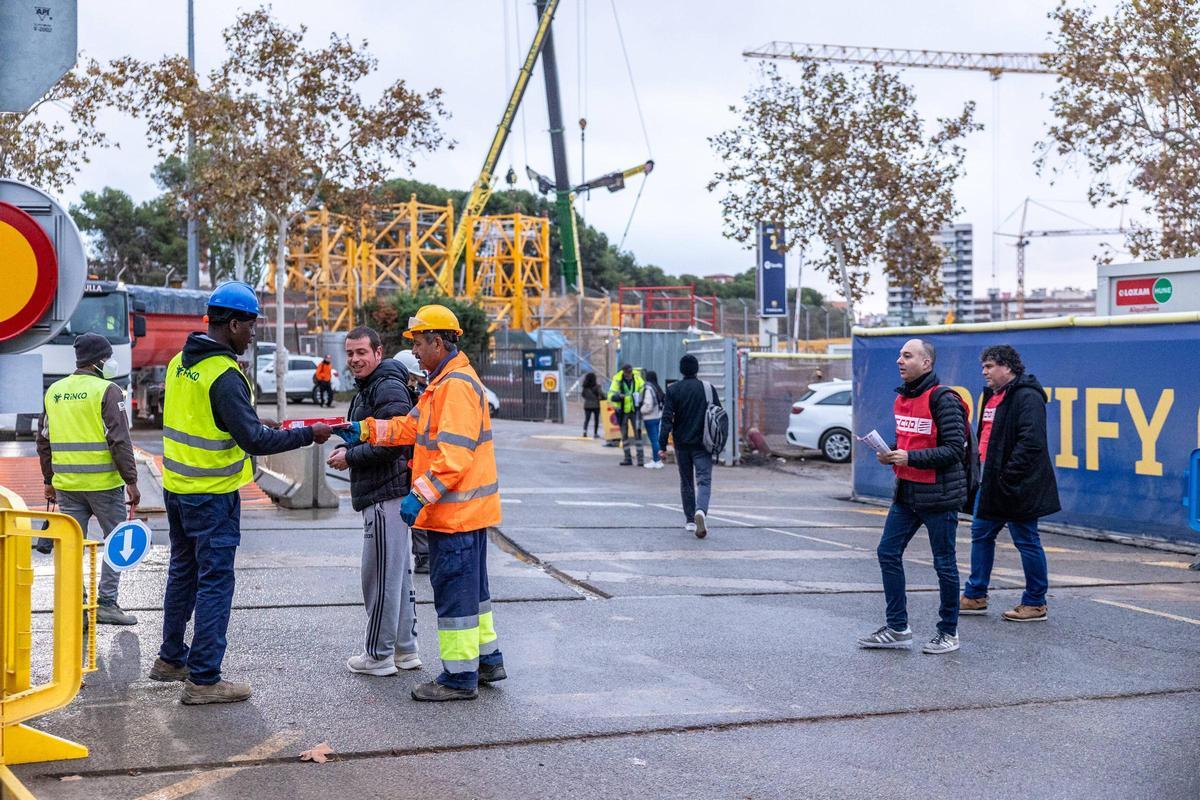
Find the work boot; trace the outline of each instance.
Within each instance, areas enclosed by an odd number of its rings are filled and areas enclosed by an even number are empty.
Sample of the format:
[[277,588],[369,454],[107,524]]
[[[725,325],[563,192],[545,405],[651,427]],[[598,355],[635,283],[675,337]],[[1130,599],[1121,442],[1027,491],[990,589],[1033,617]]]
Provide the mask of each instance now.
[[482,663],[479,666],[478,679],[480,683],[495,683],[506,679],[506,672],[503,663],[490,666]]
[[160,657],[157,658],[149,671],[148,676],[151,680],[165,682],[186,681],[189,676],[189,671],[186,665],[176,666],[169,663]]
[[621,461],[619,465],[624,466],[629,466],[633,465],[633,461],[629,458],[625,458],[625,459]]
[[415,557],[415,562],[413,572],[417,574],[429,574],[430,570],[429,561],[429,556],[425,555],[419,555]]
[[103,624],[129,626],[137,623],[137,618],[121,609],[115,600],[101,598],[96,609],[96,624]]
[[988,601],[986,597],[978,598],[969,598],[964,595],[960,599],[960,615],[983,615],[987,613],[988,605]]
[[411,690],[411,696],[414,700],[421,701],[438,702],[456,700],[472,700],[477,698],[478,694],[477,689],[460,689],[447,686],[435,681],[431,681],[420,685]]
[[390,676],[397,674],[397,666],[391,658],[375,659],[368,654],[359,654],[349,658],[346,663],[348,669],[354,673],[375,676]]
[[181,703],[191,705],[218,703],[233,703],[247,700],[251,695],[251,688],[249,684],[237,683],[221,680],[211,685],[197,685],[189,680],[185,681],[181,697]]
[[423,665],[417,653],[404,653],[396,652],[394,655],[394,664],[398,669],[407,670],[413,670],[418,669]]
[[1020,604],[1011,610],[1003,612],[1002,616],[1004,620],[1017,622],[1044,621],[1047,619],[1047,608],[1045,605],[1035,606]]
[[34,543],[33,548],[36,551],[43,554],[48,554],[52,553],[53,549],[54,540],[39,537]]

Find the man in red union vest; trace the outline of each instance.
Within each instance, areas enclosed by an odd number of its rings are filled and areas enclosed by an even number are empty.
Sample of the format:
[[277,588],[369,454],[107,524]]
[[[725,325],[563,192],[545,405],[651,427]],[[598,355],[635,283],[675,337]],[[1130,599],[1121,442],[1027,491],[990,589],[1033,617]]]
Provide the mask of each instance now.
[[897,478],[893,501],[877,551],[886,601],[886,625],[857,641],[860,647],[874,649],[910,649],[914,638],[908,624],[902,555],[907,545],[923,524],[928,532],[940,594],[939,622],[935,636],[923,647],[923,653],[940,654],[958,651],[959,576],[954,547],[958,514],[966,506],[970,479],[964,464],[968,433],[968,412],[964,401],[955,391],[940,385],[934,370],[935,347],[927,340],[913,339],[903,344],[897,363],[904,384],[896,390],[898,394],[894,404],[896,442],[891,452],[877,457],[880,463],[892,466]]

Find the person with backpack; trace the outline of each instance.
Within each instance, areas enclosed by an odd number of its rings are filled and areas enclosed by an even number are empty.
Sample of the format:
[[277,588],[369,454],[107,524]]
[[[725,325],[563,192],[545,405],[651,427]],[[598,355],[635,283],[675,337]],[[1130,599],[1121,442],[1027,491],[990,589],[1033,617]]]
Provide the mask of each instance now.
[[941,654],[958,651],[959,575],[954,547],[959,512],[967,507],[971,484],[968,412],[965,401],[949,387],[941,386],[933,370],[936,357],[934,345],[927,340],[911,339],[902,346],[897,362],[903,385],[898,388],[894,406],[896,441],[890,453],[876,455],[880,464],[891,465],[897,477],[893,500],[877,550],[886,602],[886,624],[873,633],[857,639],[860,647],[870,649],[911,649],[914,636],[908,624],[903,556],[906,546],[923,524],[928,532],[940,594],[939,621],[935,635],[921,650],[926,654]]
[[997,535],[1007,525],[1021,559],[1027,585],[1018,606],[1001,614],[1004,620],[1018,622],[1047,620],[1046,595],[1048,587],[1048,565],[1038,532],[1038,519],[1061,510],[1055,476],[1047,444],[1046,393],[1034,375],[1027,373],[1018,352],[1008,344],[985,348],[980,359],[986,385],[978,423],[979,459],[982,469],[980,488],[975,502],[972,529],[971,572],[960,601],[961,615],[984,615],[988,609],[987,595]]
[[[352,507],[363,515],[364,534],[361,562],[361,581],[367,623],[362,649],[345,662],[350,672],[374,676],[387,676],[421,667],[417,644],[415,591],[412,573],[410,529],[401,517],[401,502],[411,490],[409,463],[413,447],[385,447],[360,442],[336,447],[326,463],[334,469],[350,471]],[[354,376],[358,391],[352,400],[346,418],[351,421],[405,417],[415,405],[408,384],[410,375],[400,360],[384,358],[381,338],[376,330],[365,326],[350,330],[345,341],[347,363]]]
[[[686,530],[703,540],[708,532],[706,519],[711,491],[713,455],[713,442],[706,444],[706,430],[710,406],[721,409],[720,399],[713,387],[697,378],[699,365],[695,355],[687,354],[680,359],[679,367],[682,379],[669,386],[665,393],[657,445],[660,457],[665,457],[669,441],[674,433],[675,455],[680,477],[681,496]],[[707,437],[711,441],[711,432]]]
[[644,465],[646,469],[663,469],[663,462],[657,445],[662,418],[665,393],[659,384],[656,372],[651,370],[645,372],[645,388],[640,409],[641,417],[645,426],[647,437],[650,444],[652,460]]

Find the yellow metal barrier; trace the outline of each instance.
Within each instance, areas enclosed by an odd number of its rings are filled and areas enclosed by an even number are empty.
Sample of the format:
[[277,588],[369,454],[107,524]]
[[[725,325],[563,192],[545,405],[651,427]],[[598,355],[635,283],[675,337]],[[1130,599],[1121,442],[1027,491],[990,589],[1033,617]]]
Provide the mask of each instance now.
[[[95,670],[96,551],[99,542],[86,542],[77,521],[62,513],[26,511],[19,497],[0,486],[0,652],[3,672],[0,676],[0,785],[18,799],[32,797],[11,771],[8,765],[87,757],[87,747],[26,726],[22,722],[66,706],[79,692],[83,674]],[[31,688],[32,596],[33,573],[31,547],[34,536],[54,540],[53,663],[51,681]],[[81,608],[80,600],[83,595],[83,558],[86,547],[90,567],[88,599]],[[86,662],[82,657],[85,645],[83,611],[88,614]],[[46,528],[37,530],[34,523],[44,523]]]

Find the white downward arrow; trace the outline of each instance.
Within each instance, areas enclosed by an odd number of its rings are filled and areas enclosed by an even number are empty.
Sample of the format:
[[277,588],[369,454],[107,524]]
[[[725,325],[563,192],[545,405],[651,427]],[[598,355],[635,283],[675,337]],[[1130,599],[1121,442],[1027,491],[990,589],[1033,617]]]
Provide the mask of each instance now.
[[123,545],[121,551],[122,560],[130,561],[134,551],[134,541],[135,529],[129,528],[124,532]]

